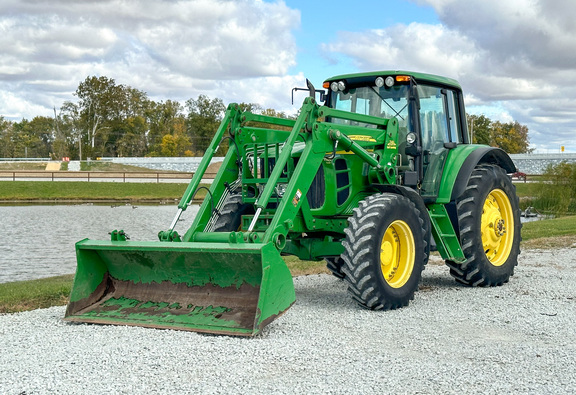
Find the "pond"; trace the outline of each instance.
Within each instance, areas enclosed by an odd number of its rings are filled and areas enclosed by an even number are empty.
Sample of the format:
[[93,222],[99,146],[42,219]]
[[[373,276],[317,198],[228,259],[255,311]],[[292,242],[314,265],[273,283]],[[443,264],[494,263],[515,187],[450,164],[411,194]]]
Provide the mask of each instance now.
[[[0,283],[46,277],[74,273],[76,268],[75,242],[87,238],[102,240],[110,240],[109,232],[115,229],[123,229],[130,236],[131,240],[146,241],[156,241],[158,231],[168,229],[178,209],[175,205],[148,206],[144,205],[84,205],[44,205],[0,206],[0,216],[2,225],[0,229]],[[182,215],[175,229],[182,234],[188,229],[198,209],[198,206],[190,206]]]
[[[46,277],[74,273],[76,268],[75,242],[87,238],[101,240],[109,240],[109,232],[115,229],[123,229],[130,236],[131,240],[146,241],[156,241],[158,231],[168,229],[178,209],[175,205],[148,206],[144,205],[84,205],[44,205],[0,206],[0,216],[2,223],[0,230],[0,283]],[[199,206],[190,206],[182,215],[176,229],[181,235],[189,228]],[[540,218],[522,218],[523,222]]]

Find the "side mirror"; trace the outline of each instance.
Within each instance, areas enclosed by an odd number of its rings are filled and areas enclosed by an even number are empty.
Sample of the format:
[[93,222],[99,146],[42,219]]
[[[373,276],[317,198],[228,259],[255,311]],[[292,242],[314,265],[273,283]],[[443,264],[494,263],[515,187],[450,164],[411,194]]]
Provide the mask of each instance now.
[[296,87],[292,89],[292,104],[294,104],[294,92],[297,91],[301,91],[306,90],[309,92],[309,96],[313,98],[315,98],[315,94],[318,93],[320,94],[320,98],[319,100],[323,102],[326,100],[326,92],[323,90],[316,90],[312,83],[307,79],[306,78],[306,82],[307,88],[300,88]]

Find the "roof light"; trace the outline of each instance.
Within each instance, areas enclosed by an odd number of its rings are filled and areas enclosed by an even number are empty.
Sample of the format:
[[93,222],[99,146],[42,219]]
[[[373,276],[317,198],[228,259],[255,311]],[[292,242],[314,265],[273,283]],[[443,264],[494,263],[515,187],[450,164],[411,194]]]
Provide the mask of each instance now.
[[330,88],[333,92],[337,92],[338,90],[338,83],[335,81],[330,84]]
[[383,86],[384,84],[384,79],[381,77],[377,77],[375,81],[375,85],[379,88]]
[[386,76],[385,83],[387,87],[390,87],[394,85],[394,78],[390,76],[388,76],[387,78]]
[[404,75],[397,75],[396,77],[396,81],[399,82],[409,82],[411,78],[410,76]]
[[323,88],[325,89],[329,89],[330,87],[330,82],[324,82],[323,84]]
[[338,84],[338,89],[342,91],[344,91],[346,89],[346,85],[343,81],[339,81]]

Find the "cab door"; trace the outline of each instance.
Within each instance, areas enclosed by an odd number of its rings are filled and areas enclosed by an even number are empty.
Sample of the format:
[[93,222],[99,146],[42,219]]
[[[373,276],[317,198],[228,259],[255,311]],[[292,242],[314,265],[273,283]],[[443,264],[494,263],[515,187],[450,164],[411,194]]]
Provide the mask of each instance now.
[[442,87],[425,85],[417,85],[420,107],[419,111],[422,151],[422,164],[423,176],[421,186],[421,193],[423,197],[433,198],[437,197],[443,171],[450,171],[444,168],[445,162],[450,149],[455,148],[458,144],[463,142],[463,135],[459,104],[459,91]]

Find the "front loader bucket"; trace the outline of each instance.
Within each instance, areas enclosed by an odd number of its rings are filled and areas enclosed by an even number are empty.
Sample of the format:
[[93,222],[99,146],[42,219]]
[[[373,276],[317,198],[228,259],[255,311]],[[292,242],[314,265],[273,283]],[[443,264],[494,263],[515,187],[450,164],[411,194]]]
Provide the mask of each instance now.
[[99,241],[85,239],[76,244],[78,266],[64,320],[91,323],[128,325],[185,330],[210,333],[248,336],[257,334],[262,328],[289,308],[296,298],[291,274],[273,244],[233,244],[223,243]]

